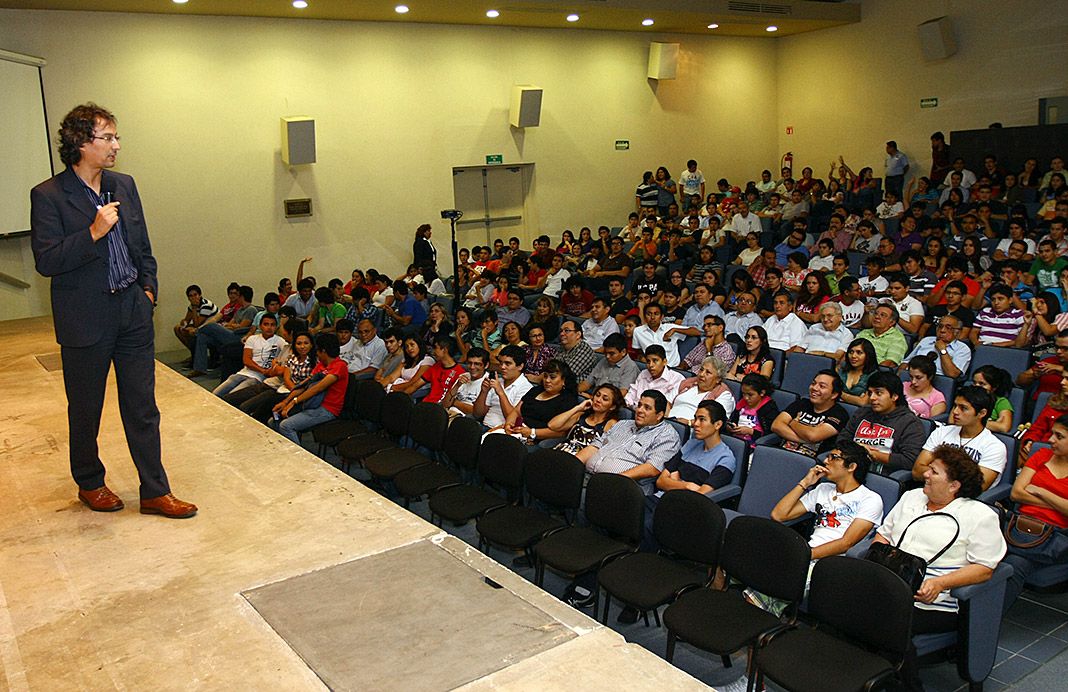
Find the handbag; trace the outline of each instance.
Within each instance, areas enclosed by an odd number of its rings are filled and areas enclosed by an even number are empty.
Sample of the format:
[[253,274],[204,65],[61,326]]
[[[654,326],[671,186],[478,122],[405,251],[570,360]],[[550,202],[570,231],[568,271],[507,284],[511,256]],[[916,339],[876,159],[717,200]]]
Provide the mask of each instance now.
[[1015,511],[1002,509],[1002,529],[1006,542],[1013,547],[1026,550],[1038,547],[1044,544],[1052,537],[1055,527],[1037,518]]
[[[886,543],[873,543],[865,555],[865,559],[872,561],[885,567],[898,576],[909,585],[913,593],[918,591],[924,580],[927,570],[928,564],[937,561],[956,541],[959,536],[960,530],[959,522],[952,515],[942,512],[933,512],[916,518],[905,527],[896,547]],[[903,550],[899,547],[902,543],[908,530],[918,521],[926,517],[945,516],[953,520],[956,528],[951,540],[929,560],[927,560]]]

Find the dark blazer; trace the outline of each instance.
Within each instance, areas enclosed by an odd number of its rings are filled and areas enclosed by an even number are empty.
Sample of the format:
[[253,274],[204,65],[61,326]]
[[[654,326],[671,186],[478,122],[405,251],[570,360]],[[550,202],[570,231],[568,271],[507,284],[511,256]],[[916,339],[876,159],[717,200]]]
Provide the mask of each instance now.
[[[51,297],[56,336],[59,344],[71,347],[91,346],[99,341],[103,333],[103,314],[108,308],[108,243],[105,237],[94,243],[89,228],[96,216],[96,211],[71,168],[31,189],[31,244],[37,271],[51,278]],[[130,258],[138,270],[138,285],[158,296],[157,263],[152,253],[141,202],[133,178],[124,174],[103,170],[102,188],[106,189],[109,182],[113,182],[116,200],[120,202],[119,213],[125,231]]]
[[413,243],[413,264],[420,269],[427,264],[436,267],[436,249],[428,239],[424,238],[418,238]]

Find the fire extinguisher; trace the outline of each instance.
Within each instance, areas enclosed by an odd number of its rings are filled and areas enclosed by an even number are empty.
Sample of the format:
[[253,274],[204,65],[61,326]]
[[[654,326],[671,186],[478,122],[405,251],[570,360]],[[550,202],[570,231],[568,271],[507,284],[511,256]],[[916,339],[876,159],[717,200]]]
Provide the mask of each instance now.
[[786,168],[790,169],[792,176],[793,153],[788,151],[784,155],[781,160],[780,168]]

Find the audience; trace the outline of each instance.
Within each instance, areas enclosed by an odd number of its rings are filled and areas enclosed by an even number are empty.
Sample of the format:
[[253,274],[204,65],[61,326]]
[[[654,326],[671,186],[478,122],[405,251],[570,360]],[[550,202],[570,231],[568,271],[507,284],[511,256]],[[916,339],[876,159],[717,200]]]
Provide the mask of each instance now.
[[[870,167],[855,174],[843,163],[829,190],[808,171],[796,183],[789,168],[777,182],[768,174],[740,189],[721,179],[705,200],[695,163],[676,185],[664,167],[649,176],[650,195],[637,195],[638,209],[617,238],[608,227],[565,234],[555,253],[549,237],[538,237],[526,253],[517,237],[461,251],[456,277],[466,301],[453,312],[434,267],[418,262],[396,281],[372,269],[353,271],[351,281],[304,276],[309,257],[256,308],[252,287],[230,284],[227,303],[218,309],[195,284],[187,288],[188,306],[173,333],[190,352],[193,378],[223,362],[215,394],[297,442],[301,432],[340,415],[350,377],[378,382],[534,444],[563,437],[557,446],[578,455],[591,471],[624,472],[640,481],[648,492],[682,488],[705,493],[725,482],[737,461],[721,441],[727,433],[751,444],[774,432],[785,450],[815,456],[831,452],[776,508],[777,520],[815,511],[814,557],[842,552],[881,520],[863,501],[849,505],[868,469],[883,474],[907,468],[943,499],[973,497],[969,472],[951,459],[963,450],[984,490],[1014,471],[995,432],[1022,436],[1019,463],[1026,463],[1012,497],[1058,526],[1064,493],[1030,479],[1057,471],[1067,427],[1058,422],[1068,407],[1068,240],[1064,229],[1065,191],[1060,168],[1043,188],[1036,163],[1018,174],[1002,170],[992,156],[971,170],[945,153],[945,170],[901,196],[900,179],[880,203]],[[774,400],[772,348],[789,354],[801,352],[833,359],[838,367],[817,373],[803,397],[780,411]],[[991,363],[993,348],[1030,350],[1033,365],[1011,374]],[[663,419],[667,414],[693,429],[685,447]],[[938,574],[916,596],[923,603],[940,602]],[[1024,411],[1012,410],[1013,376],[1026,395]],[[1028,574],[1046,558],[1013,554]],[[960,388],[951,402],[947,390],[938,376],[954,379]],[[950,422],[927,433],[923,419],[944,417]],[[617,421],[623,404],[634,410],[634,420]],[[1044,393],[1055,394],[1040,411],[1034,403]],[[724,380],[741,383],[737,402]],[[1032,455],[1035,441],[1053,445]],[[1020,201],[1038,190],[1036,205]],[[859,407],[850,417],[840,402]],[[882,528],[899,529],[889,516]]]

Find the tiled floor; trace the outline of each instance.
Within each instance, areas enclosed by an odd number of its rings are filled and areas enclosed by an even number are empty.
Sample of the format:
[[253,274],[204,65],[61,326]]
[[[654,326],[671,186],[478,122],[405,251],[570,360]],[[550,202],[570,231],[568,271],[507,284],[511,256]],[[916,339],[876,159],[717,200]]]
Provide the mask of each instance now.
[[[1068,688],[1068,607],[1068,593],[1041,594],[1026,592],[1010,611],[1002,625],[999,648],[994,668],[983,689],[989,692],[1013,690],[1041,692]],[[724,668],[717,658],[681,643],[676,650],[674,664],[710,686],[722,686],[736,679],[744,670],[744,655],[734,655],[732,668]],[[629,640],[662,656],[665,649],[665,632],[662,627],[646,626],[640,621],[630,626],[614,622],[619,609],[614,607],[608,623]],[[920,672],[926,688],[931,692],[949,692],[968,689],[958,676],[954,662],[945,661],[923,667]],[[472,545],[477,545],[477,537],[473,523],[460,527],[445,526],[446,530]],[[549,573],[546,577],[545,590],[560,595],[566,586],[566,580]],[[180,361],[187,354],[176,352],[160,355],[160,360],[169,365]],[[410,511],[429,520],[426,502],[412,503]],[[205,376],[195,380],[209,390],[219,382],[217,377]],[[505,565],[511,565],[512,556],[491,550],[490,556]],[[516,572],[533,580],[533,569],[512,567]],[[360,478],[363,471],[355,469],[351,475]],[[328,453],[327,461],[336,464],[337,459]]]

